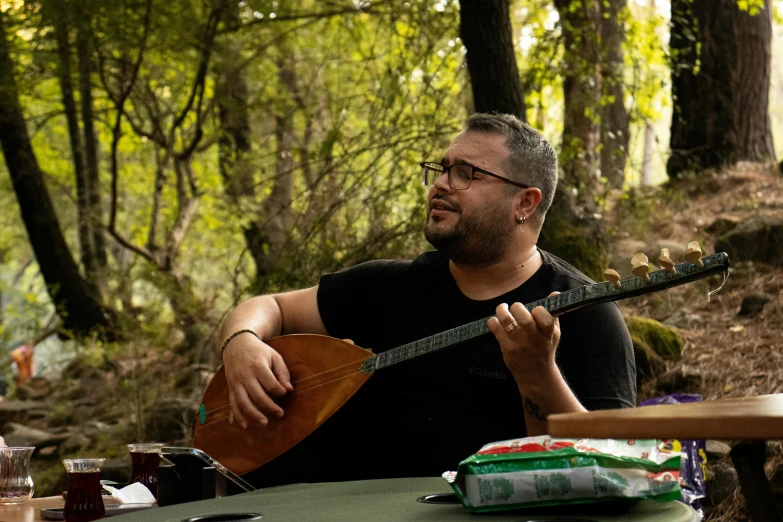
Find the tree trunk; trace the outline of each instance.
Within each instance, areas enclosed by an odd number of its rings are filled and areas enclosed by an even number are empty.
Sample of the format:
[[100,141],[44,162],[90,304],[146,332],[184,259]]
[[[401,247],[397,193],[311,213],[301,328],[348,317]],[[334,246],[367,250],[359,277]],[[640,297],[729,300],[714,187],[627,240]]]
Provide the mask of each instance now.
[[602,176],[606,177],[610,187],[621,189],[624,183],[630,133],[628,114],[624,105],[624,55],[622,47],[625,39],[625,23],[627,0],[603,0],[601,4],[601,20],[600,29],[602,58],[601,71],[602,101],[600,138],[601,142],[600,163]]
[[[292,216],[291,209],[293,182],[295,163],[293,153],[294,138],[293,123],[293,107],[287,106],[281,109],[279,114],[275,115],[276,160],[275,171],[275,180],[270,194],[263,203],[261,214],[264,220],[263,227],[264,245],[263,256],[255,256],[257,268],[257,285],[263,285],[262,278],[279,266],[284,250],[285,245],[289,238]],[[278,61],[278,72],[281,82],[292,94],[297,90],[293,59],[286,56]]]
[[689,172],[710,168],[720,168],[736,160],[736,137],[733,123],[734,105],[734,78],[737,56],[732,14],[736,7],[736,0],[673,0],[670,44],[672,60],[672,85],[673,111],[670,146],[671,156],[667,163],[667,172],[671,178],[678,178]]
[[83,154],[87,185],[87,209],[89,213],[90,237],[99,276],[99,285],[105,286],[107,275],[108,260],[105,236],[102,227],[103,219],[100,181],[99,176],[98,141],[94,126],[93,102],[91,81],[92,67],[92,49],[90,43],[88,20],[83,17],[78,25],[77,36],[77,52],[78,56],[80,93],[84,143]]
[[[219,167],[226,189],[234,204],[238,205],[243,196],[252,196],[254,192],[254,184],[252,170],[248,162],[247,156],[250,151],[250,128],[248,112],[248,89],[242,65],[241,43],[231,39],[231,33],[229,35],[218,50],[215,68],[218,76],[216,84],[216,98],[221,129],[218,145],[219,157]],[[240,24],[238,8],[236,2],[232,2],[223,9],[223,22],[228,32]]]
[[[564,126],[560,158],[564,184],[579,191],[578,202],[588,208],[593,208],[592,200],[597,190],[599,163],[596,150],[599,143],[600,130],[599,121],[601,89],[599,70],[599,37],[600,15],[597,0],[554,0],[560,16],[564,45],[564,69],[563,74],[564,96]],[[571,8],[574,3],[579,4],[577,9]]]
[[460,0],[461,13],[460,36],[467,50],[467,65],[471,81],[475,111],[512,114],[526,122],[524,95],[517,65],[510,19],[508,0]]
[[69,38],[68,18],[65,5],[58,2],[53,2],[45,6],[50,9],[49,16],[54,27],[54,33],[57,46],[58,63],[57,65],[58,77],[70,140],[75,177],[77,212],[78,217],[77,224],[78,236],[82,262],[85,270],[87,284],[91,286],[94,293],[98,295],[98,287],[96,283],[97,267],[90,230],[91,223],[88,208],[88,183],[85,172],[83,150],[81,140],[81,134],[73,92],[71,66],[71,50]]
[[775,156],[768,105],[770,87],[772,26],[771,15],[772,7],[769,0],[764,0],[764,8],[752,16],[748,13],[737,9],[734,25],[737,42],[736,100],[734,118],[737,139],[736,161],[775,162]]
[[66,329],[77,335],[86,335],[96,327],[104,327],[106,336],[111,336],[113,331],[113,317],[107,309],[103,308],[93,290],[81,276],[59,227],[58,221],[28,136],[13,73],[14,68],[6,39],[3,16],[0,14],[0,140],[27,233],[49,293]]
[[741,160],[760,161],[775,161],[768,111],[771,58],[770,54],[771,38],[770,7],[768,1],[760,12],[752,16],[739,9],[735,0],[673,0],[672,5],[672,19],[671,36],[673,113],[671,139],[671,156],[667,164],[667,172],[671,178],[678,178],[689,172],[712,168],[721,168]]
[[547,214],[538,242],[539,247],[555,254],[574,266],[596,281],[603,281],[603,272],[607,268],[609,244],[603,221],[594,218],[591,214],[583,212],[571,192],[563,184],[558,184],[553,203]]
[[[241,44],[231,39],[230,32],[218,49],[215,67],[217,79],[215,96],[218,108],[218,113],[221,130],[218,145],[219,169],[226,192],[232,204],[240,214],[249,213],[255,217],[242,229],[246,244],[256,267],[256,280],[264,263],[266,238],[259,221],[254,178],[252,168],[248,160],[248,156],[251,150],[249,117],[248,112],[248,88],[241,62]],[[233,2],[223,6],[222,21],[227,30],[235,28],[240,24],[237,4]]]

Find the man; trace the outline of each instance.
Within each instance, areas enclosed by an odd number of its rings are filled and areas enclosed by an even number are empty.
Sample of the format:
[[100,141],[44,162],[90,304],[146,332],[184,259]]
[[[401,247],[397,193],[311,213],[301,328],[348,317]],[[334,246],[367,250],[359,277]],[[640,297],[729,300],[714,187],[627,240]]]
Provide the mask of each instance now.
[[592,282],[573,267],[536,247],[536,241],[555,192],[558,162],[554,150],[536,131],[512,116],[479,114],[471,116],[440,162],[422,164],[424,182],[429,186],[425,237],[438,251],[424,253],[413,261],[373,261],[321,278],[318,286],[288,293],[256,297],[241,304],[224,320],[218,346],[222,351],[234,417],[243,425],[285,415],[275,400],[294,390],[283,358],[261,340],[282,334],[312,333],[352,339],[357,345],[379,352],[486,317],[492,334],[376,373],[354,398],[311,436],[267,467],[275,477],[263,485],[290,481],[341,480],[403,476],[438,476],[488,442],[545,433],[547,414],[635,406],[635,369],[631,339],[615,303],[584,308],[555,319],[541,306],[529,313],[522,304]]

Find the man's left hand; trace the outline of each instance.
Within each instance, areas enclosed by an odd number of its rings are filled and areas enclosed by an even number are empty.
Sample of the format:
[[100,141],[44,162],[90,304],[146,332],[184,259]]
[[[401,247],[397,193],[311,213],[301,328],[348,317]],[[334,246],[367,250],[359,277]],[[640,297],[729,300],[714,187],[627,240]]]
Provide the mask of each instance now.
[[[555,366],[555,352],[560,339],[560,327],[558,318],[553,317],[546,309],[540,306],[535,308],[529,313],[522,303],[517,302],[509,307],[505,302],[496,308],[496,316],[488,319],[488,326],[500,344],[505,363],[518,383],[528,383],[543,375],[547,375]],[[553,292],[548,297],[556,295],[560,292]]]

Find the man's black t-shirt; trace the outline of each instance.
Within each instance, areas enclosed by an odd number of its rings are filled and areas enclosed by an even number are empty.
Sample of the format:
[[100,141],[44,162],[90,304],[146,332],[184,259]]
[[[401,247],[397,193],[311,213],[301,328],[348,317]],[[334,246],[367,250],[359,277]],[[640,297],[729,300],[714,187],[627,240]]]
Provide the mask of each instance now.
[[[459,462],[489,442],[525,436],[524,412],[516,383],[503,361],[501,350],[493,335],[488,335],[378,371],[351,400],[281,464],[283,469],[299,468],[290,481],[350,480],[402,476],[437,476],[456,467]],[[548,296],[552,291],[563,291],[592,283],[590,279],[560,259],[541,250],[543,265],[523,286],[491,300],[475,301],[461,293],[450,273],[448,259],[437,252],[426,252],[413,261],[371,261],[321,278],[318,293],[318,310],[330,336],[350,339],[360,347],[372,349],[376,353],[483,318],[493,316],[499,303],[529,303]],[[561,317],[561,339],[556,354],[557,365],[577,398],[589,410],[635,406],[635,366],[631,339],[616,303],[608,303],[579,309]]]

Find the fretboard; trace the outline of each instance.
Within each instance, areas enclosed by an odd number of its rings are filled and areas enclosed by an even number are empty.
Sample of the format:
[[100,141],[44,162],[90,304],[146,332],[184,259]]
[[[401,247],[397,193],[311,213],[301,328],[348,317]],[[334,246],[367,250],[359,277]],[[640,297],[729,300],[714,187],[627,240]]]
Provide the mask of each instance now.
[[[665,270],[659,270],[648,274],[650,280],[646,281],[639,277],[628,277],[620,280],[620,288],[609,282],[592,284],[566,291],[554,296],[523,305],[529,312],[541,305],[555,317],[585,306],[625,299],[658,291],[688,283],[728,269],[729,264],[728,255],[722,252],[702,258],[703,267],[699,267],[694,263],[687,263],[674,267],[675,275]],[[490,316],[383,352],[372,359],[372,366],[369,371],[378,370],[474,339],[491,332],[486,324]]]

